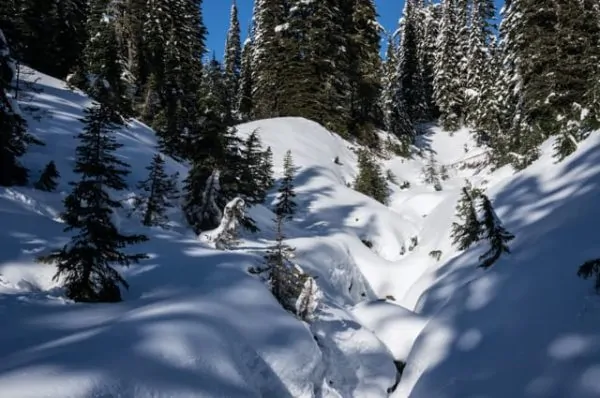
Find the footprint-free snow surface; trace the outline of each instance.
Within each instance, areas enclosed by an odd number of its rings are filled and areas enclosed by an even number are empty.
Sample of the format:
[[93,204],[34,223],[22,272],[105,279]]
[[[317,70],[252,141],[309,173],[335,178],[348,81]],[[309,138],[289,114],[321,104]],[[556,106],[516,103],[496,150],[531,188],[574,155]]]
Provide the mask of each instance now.
[[[485,155],[465,129],[451,135],[433,126],[420,138],[412,161],[393,156],[379,161],[395,177],[387,207],[349,188],[357,172],[355,147],[312,121],[296,118],[262,120],[238,126],[242,136],[257,129],[264,143],[273,149],[276,177],[281,176],[283,155],[289,148],[295,160],[298,213],[285,229],[289,244],[297,248],[295,262],[315,277],[323,294],[313,323],[306,324],[281,308],[262,281],[246,270],[263,262],[264,249],[273,241],[271,194],[265,204],[250,210],[262,231],[245,235],[238,248],[219,252],[201,242],[186,226],[179,211],[172,212],[170,230],[142,228],[138,218],[119,212],[117,222],[124,231],[145,233],[151,241],[133,248],[150,254],[150,259],[122,271],[131,286],[120,304],[78,304],[65,300],[53,266],[36,264],[34,257],[68,241],[59,215],[73,175],[74,150],[84,108],[91,102],[83,93],[70,91],[62,82],[34,72],[35,91],[22,96],[20,106],[31,130],[47,145],[32,148],[24,158],[34,182],[45,164],[54,159],[62,176],[57,191],[49,194],[25,187],[0,188],[0,308],[3,321],[0,337],[0,397],[125,397],[268,397],[415,398],[600,397],[600,298],[593,293],[592,284],[575,276],[579,263],[600,255],[600,247],[595,225],[600,216],[600,136],[593,134],[572,157],[557,165],[550,157],[552,142],[545,143],[542,159],[521,173],[504,168],[493,173],[474,167]],[[463,253],[453,249],[449,235],[456,203],[465,178],[486,189],[507,229],[516,235],[509,254],[487,271],[476,268],[484,242]],[[146,168],[157,148],[153,131],[135,120],[117,134],[123,146],[117,155],[131,165],[130,188],[146,177]],[[431,155],[449,171],[441,192],[423,183],[422,169]],[[187,166],[167,159],[167,170],[186,176]],[[394,360],[408,363],[399,384]],[[135,190],[119,194],[125,204]],[[441,251],[438,261],[430,252]]]

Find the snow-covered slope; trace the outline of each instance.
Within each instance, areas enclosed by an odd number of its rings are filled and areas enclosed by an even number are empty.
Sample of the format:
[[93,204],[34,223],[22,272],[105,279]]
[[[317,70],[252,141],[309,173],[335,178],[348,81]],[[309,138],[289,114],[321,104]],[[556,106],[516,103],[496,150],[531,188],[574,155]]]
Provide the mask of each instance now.
[[[81,93],[69,91],[61,81],[35,73],[37,93],[28,93],[21,105],[24,110],[29,104],[39,109],[33,113],[25,111],[31,131],[46,143],[46,147],[33,147],[24,160],[32,172],[33,182],[46,162],[54,160],[62,177],[56,193],[46,193],[27,188],[0,188],[0,300],[0,308],[5,326],[0,336],[0,397],[88,397],[92,396],[153,397],[340,397],[385,396],[397,377],[391,352],[368,330],[359,325],[346,307],[366,298],[376,298],[352,256],[352,245],[362,248],[361,235],[385,236],[398,247],[402,240],[400,215],[396,226],[385,227],[386,208],[347,188],[341,178],[351,178],[354,172],[354,156],[343,141],[314,123],[299,119],[264,121],[239,127],[242,133],[258,127],[265,142],[272,146],[278,165],[285,150],[291,148],[298,166],[298,196],[302,213],[286,232],[298,249],[298,264],[321,278],[319,282],[326,295],[320,308],[318,320],[309,327],[282,309],[262,282],[245,271],[262,261],[263,250],[272,236],[272,213],[262,206],[252,210],[263,232],[244,241],[237,251],[219,252],[202,245],[184,226],[179,212],[172,213],[173,228],[168,231],[142,228],[137,220],[118,213],[118,222],[125,231],[149,234],[150,241],[135,248],[150,253],[151,259],[123,271],[131,287],[120,304],[95,305],[73,304],[62,299],[58,281],[53,281],[54,267],[34,263],[35,256],[67,241],[59,218],[63,198],[68,192],[77,133],[83,128],[80,119],[89,100]],[[123,147],[117,154],[132,166],[128,181],[131,187],[146,176],[146,169],[155,150],[154,132],[136,120],[118,134]],[[186,175],[186,166],[167,160],[167,171]],[[335,166],[332,153],[338,153],[347,166]],[[366,258],[380,259],[367,249]]]
[[[600,152],[600,134],[595,133],[583,143],[576,153],[561,163],[555,164],[551,156],[552,140],[543,145],[543,157],[528,169],[513,176],[505,169],[489,176],[489,191],[499,215],[516,238],[510,245],[512,254],[502,258],[489,272],[474,268],[483,249],[481,245],[462,253],[449,253],[446,261],[429,266],[419,279],[405,294],[402,303],[433,319],[420,335],[408,359],[408,364],[396,396],[457,398],[478,397],[600,397],[600,296],[593,293],[592,282],[582,280],[576,276],[577,267],[586,260],[600,256],[597,236],[594,232],[600,209],[597,205],[600,194],[600,171],[598,160]],[[441,214],[449,204],[440,204],[441,209],[424,229],[432,231],[434,227],[447,229],[449,219],[444,222]]]
[[[592,291],[592,283],[575,276],[580,262],[600,255],[594,230],[598,209],[600,135],[592,135],[573,156],[557,166],[549,156],[552,142],[545,143],[544,156],[526,171],[515,174],[508,168],[495,171],[462,167],[475,164],[485,156],[466,129],[451,135],[431,125],[415,150],[422,153],[409,160],[394,157],[380,162],[396,176],[387,207],[349,188],[357,172],[355,147],[312,121],[296,118],[262,120],[238,126],[242,136],[257,129],[264,144],[273,148],[276,178],[280,176],[284,152],[291,149],[296,166],[298,213],[284,232],[297,251],[296,263],[315,277],[324,295],[313,324],[305,324],[282,309],[261,280],[246,271],[259,263],[274,234],[269,203],[250,209],[262,232],[246,236],[239,247],[227,252],[212,250],[197,239],[186,227],[179,211],[173,211],[171,230],[141,228],[139,221],[120,212],[118,222],[125,231],[146,233],[152,239],[138,248],[151,254],[151,259],[123,271],[131,286],[123,303],[100,305],[75,304],[64,300],[52,266],[35,264],[34,257],[66,241],[59,215],[71,180],[76,135],[82,127],[80,120],[89,101],[82,93],[70,91],[58,80],[34,73],[40,92],[22,96],[21,104],[32,132],[46,142],[46,147],[33,147],[24,160],[36,180],[44,164],[54,159],[62,176],[56,193],[46,193],[27,188],[0,188],[0,310],[5,324],[0,335],[0,397],[328,397],[385,397],[397,380],[393,359],[408,362],[394,398],[555,397],[600,397],[600,300]],[[485,243],[461,253],[451,246],[450,233],[456,202],[465,178],[486,189],[507,229],[516,235],[509,254],[487,271],[475,268]],[[118,155],[132,165],[129,186],[144,178],[156,146],[153,131],[135,120],[118,135],[123,146]],[[423,182],[422,171],[430,154],[449,170],[440,192]],[[187,166],[168,159],[166,171],[186,176]],[[39,109],[34,114],[24,109],[31,104]],[[132,192],[121,194],[124,201]]]

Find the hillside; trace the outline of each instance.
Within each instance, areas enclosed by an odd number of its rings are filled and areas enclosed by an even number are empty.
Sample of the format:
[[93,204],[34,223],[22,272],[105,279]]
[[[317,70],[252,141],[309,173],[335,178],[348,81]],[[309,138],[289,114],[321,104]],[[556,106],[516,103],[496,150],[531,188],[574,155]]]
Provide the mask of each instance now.
[[[270,203],[250,209],[262,232],[246,236],[234,251],[216,251],[200,242],[187,227],[178,211],[171,214],[171,230],[142,228],[138,220],[119,213],[119,225],[126,231],[143,232],[152,239],[139,247],[152,258],[123,271],[131,286],[122,304],[80,305],[64,300],[52,267],[34,263],[34,257],[67,241],[59,216],[72,176],[73,155],[82,112],[90,100],[79,92],[69,91],[61,81],[39,74],[32,76],[41,92],[29,94],[21,105],[38,107],[36,113],[24,112],[32,132],[46,143],[45,147],[33,147],[24,160],[35,180],[44,164],[54,159],[62,176],[56,193],[46,193],[27,188],[0,188],[0,309],[6,326],[0,336],[0,397],[85,397],[100,396],[149,397],[385,397],[397,381],[393,359],[408,363],[394,397],[432,398],[507,397],[589,397],[600,396],[600,298],[593,294],[592,283],[576,278],[577,265],[599,254],[593,230],[596,213],[598,134],[592,135],[570,158],[556,165],[549,155],[552,142],[545,143],[543,157],[527,170],[516,174],[507,168],[493,172],[459,167],[482,156],[466,129],[451,135],[433,126],[421,139],[412,161],[394,157],[380,162],[399,182],[410,181],[409,189],[392,184],[388,207],[348,188],[357,173],[355,147],[316,123],[300,118],[266,119],[238,126],[242,136],[256,129],[264,143],[273,148],[276,178],[281,176],[282,157],[289,148],[294,155],[299,212],[286,231],[289,244],[297,248],[296,262],[316,279],[324,294],[314,323],[307,325],[282,309],[262,281],[246,271],[261,262],[265,247],[274,239]],[[483,243],[461,253],[453,249],[449,236],[456,203],[465,177],[486,189],[507,229],[516,235],[509,254],[487,271],[476,268]],[[146,168],[155,152],[154,132],[136,120],[119,133],[120,157],[132,166],[129,186],[146,177]],[[439,165],[447,165],[449,177],[439,192],[423,182],[421,173],[431,152]],[[186,175],[187,166],[168,159],[166,171]],[[438,262],[429,255],[434,249],[443,251]],[[373,242],[370,249],[360,240]]]

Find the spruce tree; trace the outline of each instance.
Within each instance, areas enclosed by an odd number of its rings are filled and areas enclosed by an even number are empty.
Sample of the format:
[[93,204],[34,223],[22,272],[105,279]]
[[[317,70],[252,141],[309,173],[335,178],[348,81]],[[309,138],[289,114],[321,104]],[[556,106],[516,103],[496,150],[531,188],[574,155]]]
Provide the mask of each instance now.
[[45,167],[38,181],[33,185],[36,189],[44,191],[51,192],[55,190],[58,184],[55,180],[61,177],[59,173],[54,162],[55,161],[50,161]]
[[380,167],[367,150],[361,149],[358,154],[358,164],[359,172],[354,183],[354,188],[355,190],[373,198],[381,203],[386,204],[388,196],[388,191],[387,182]]
[[424,182],[434,187],[436,191],[441,191],[442,189],[439,170],[433,152],[430,152],[430,154],[427,165],[423,169]]
[[405,105],[408,116],[413,123],[424,121],[427,119],[427,107],[421,60],[419,56],[420,40],[420,20],[421,12],[418,0],[406,0],[400,27],[401,37],[401,42],[398,55],[398,64],[395,78],[397,82],[398,97]]
[[265,256],[267,276],[272,293],[282,306],[282,307],[291,312],[295,312],[295,302],[301,291],[306,277],[290,264],[290,260],[293,256],[295,249],[285,243],[285,238],[283,229],[285,220],[284,214],[278,214],[275,219],[276,233],[276,242],[273,246],[269,247]]
[[596,291],[600,294],[600,259],[592,259],[594,260],[589,260],[584,263],[580,266],[578,270],[577,275],[585,279],[595,276],[595,281],[594,286]]
[[168,222],[168,217],[166,213],[168,209],[174,207],[174,202],[178,199],[177,180],[179,175],[175,174],[168,176],[165,170],[165,161],[161,154],[156,153],[154,156],[150,165],[146,169],[149,173],[147,179],[139,182],[136,188],[142,192],[136,196],[134,202],[134,211],[141,211],[142,219],[142,224],[146,226],[155,226],[166,227]]
[[390,132],[394,124],[392,120],[392,112],[393,108],[396,104],[395,97],[396,99],[396,86],[395,73],[397,69],[397,44],[394,35],[390,34],[388,38],[385,59],[382,66],[382,89],[380,99],[380,105],[382,112],[384,126],[386,131]]
[[514,236],[503,227],[501,222],[497,216],[489,199],[486,195],[481,195],[480,211],[482,212],[482,217],[483,237],[487,240],[490,245],[489,250],[479,257],[481,263],[479,266],[486,269],[492,266],[499,258],[504,253],[510,253],[508,242],[514,239]]
[[241,46],[240,28],[237,5],[235,0],[233,0],[230,14],[229,29],[227,33],[227,38],[225,46],[224,65],[224,70],[227,88],[228,88],[228,97],[230,100],[230,110],[232,113],[237,105],[236,99],[239,88],[239,82],[241,70],[241,55],[242,51]]
[[466,250],[473,244],[480,240],[483,232],[483,229],[477,213],[477,202],[483,193],[480,190],[472,187],[467,180],[467,185],[462,188],[462,194],[456,206],[457,216],[461,221],[461,223],[453,222],[451,236],[453,243],[460,250]]
[[121,301],[120,284],[128,289],[128,284],[113,265],[127,266],[146,258],[146,254],[130,254],[122,251],[123,247],[148,240],[144,235],[124,235],[117,229],[111,218],[116,209],[122,208],[122,204],[110,196],[110,191],[121,191],[126,188],[125,177],[129,172],[125,163],[117,158],[114,153],[121,145],[116,142],[114,131],[120,126],[115,122],[115,111],[109,105],[95,104],[86,110],[84,131],[76,137],[81,141],[76,150],[76,163],[74,172],[81,176],[80,180],[72,185],[74,190],[64,199],[65,211],[62,217],[67,225],[64,232],[79,231],[64,247],[39,258],[41,262],[54,264],[58,267],[55,279],[64,277],[67,297],[79,302],[114,302]]
[[20,163],[19,158],[25,154],[27,147],[31,144],[41,144],[41,142],[28,133],[26,121],[20,115],[17,102],[11,98],[10,91],[14,75],[14,63],[10,56],[10,54],[6,40],[0,29],[0,186],[25,185],[28,179],[28,170]]
[[252,82],[252,55],[253,53],[251,40],[247,39],[242,50],[241,63],[238,92],[236,94],[236,114],[239,119],[243,121],[248,121],[253,111],[252,98],[253,85]]
[[283,171],[284,171],[283,178],[280,184],[275,208],[275,213],[278,217],[283,219],[283,220],[291,218],[295,213],[297,205],[294,200],[296,196],[294,186],[294,180],[295,168],[293,162],[292,154],[289,149],[284,156]]
[[285,54],[281,49],[281,30],[277,28],[284,23],[286,18],[285,2],[281,0],[256,0],[254,7],[253,15],[254,29],[252,51],[252,61],[251,68],[253,87],[252,101],[254,118],[266,118],[280,116],[280,101],[284,94],[280,88],[282,81],[282,61]]
[[434,96],[436,104],[440,111],[440,122],[446,130],[454,131],[458,129],[461,123],[463,102],[461,84],[461,60],[460,55],[462,51],[462,43],[459,42],[459,32],[460,28],[457,4],[457,0],[443,0],[442,16],[437,43],[437,51],[435,59],[434,78]]
[[426,114],[428,120],[434,120],[439,117],[439,110],[434,99],[434,82],[435,60],[437,49],[436,43],[439,35],[442,11],[442,5],[437,3],[435,4],[428,4],[424,7],[420,7],[421,38],[419,42],[419,61],[421,66],[421,70],[423,83],[423,94],[426,104]]
[[493,66],[491,45],[494,35],[495,26],[490,22],[495,16],[495,9],[493,0],[473,0],[470,25],[470,29],[468,39],[468,48],[466,56],[465,77],[466,86],[465,109],[467,110],[466,121],[470,126],[476,126],[482,121],[478,120],[482,109],[478,107],[484,103],[483,97],[487,88],[493,85],[493,74],[495,71],[490,70]]
[[343,27],[343,32],[350,32],[347,41],[347,51],[349,70],[348,78],[350,86],[350,126],[349,131],[350,135],[360,138],[364,143],[372,147],[377,146],[377,137],[374,131],[374,126],[381,126],[379,119],[380,113],[376,106],[382,88],[380,73],[381,68],[380,47],[381,33],[377,19],[377,14],[374,0],[352,0],[341,3],[339,10],[351,19],[346,18]]
[[261,203],[265,199],[267,191],[272,188],[274,183],[273,172],[273,154],[270,145],[262,154],[260,161],[260,167],[258,171],[258,185],[260,186],[263,193]]

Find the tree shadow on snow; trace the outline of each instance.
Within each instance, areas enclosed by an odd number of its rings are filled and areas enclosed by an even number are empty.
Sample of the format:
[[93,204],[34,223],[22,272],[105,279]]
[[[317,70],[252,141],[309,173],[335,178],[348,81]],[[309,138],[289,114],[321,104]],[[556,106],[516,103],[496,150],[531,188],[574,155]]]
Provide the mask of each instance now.
[[[487,246],[484,242],[451,260],[436,272],[438,281],[420,297],[419,312],[430,316],[443,307],[446,314],[453,314],[441,321],[442,329],[449,328],[449,351],[438,364],[427,370],[426,383],[418,383],[413,391],[414,395],[442,393],[446,397],[568,397],[590,398],[600,396],[600,319],[597,311],[589,313],[588,303],[593,283],[576,277],[577,268],[583,261],[600,256],[599,243],[594,220],[600,219],[600,145],[596,145],[561,167],[563,171],[550,183],[541,181],[535,176],[520,173],[495,197],[494,204],[507,229],[517,236],[510,246],[512,254],[503,257],[489,270],[476,269],[478,257]],[[420,351],[419,345],[433,340],[436,329],[431,325],[420,338],[414,350]]]

